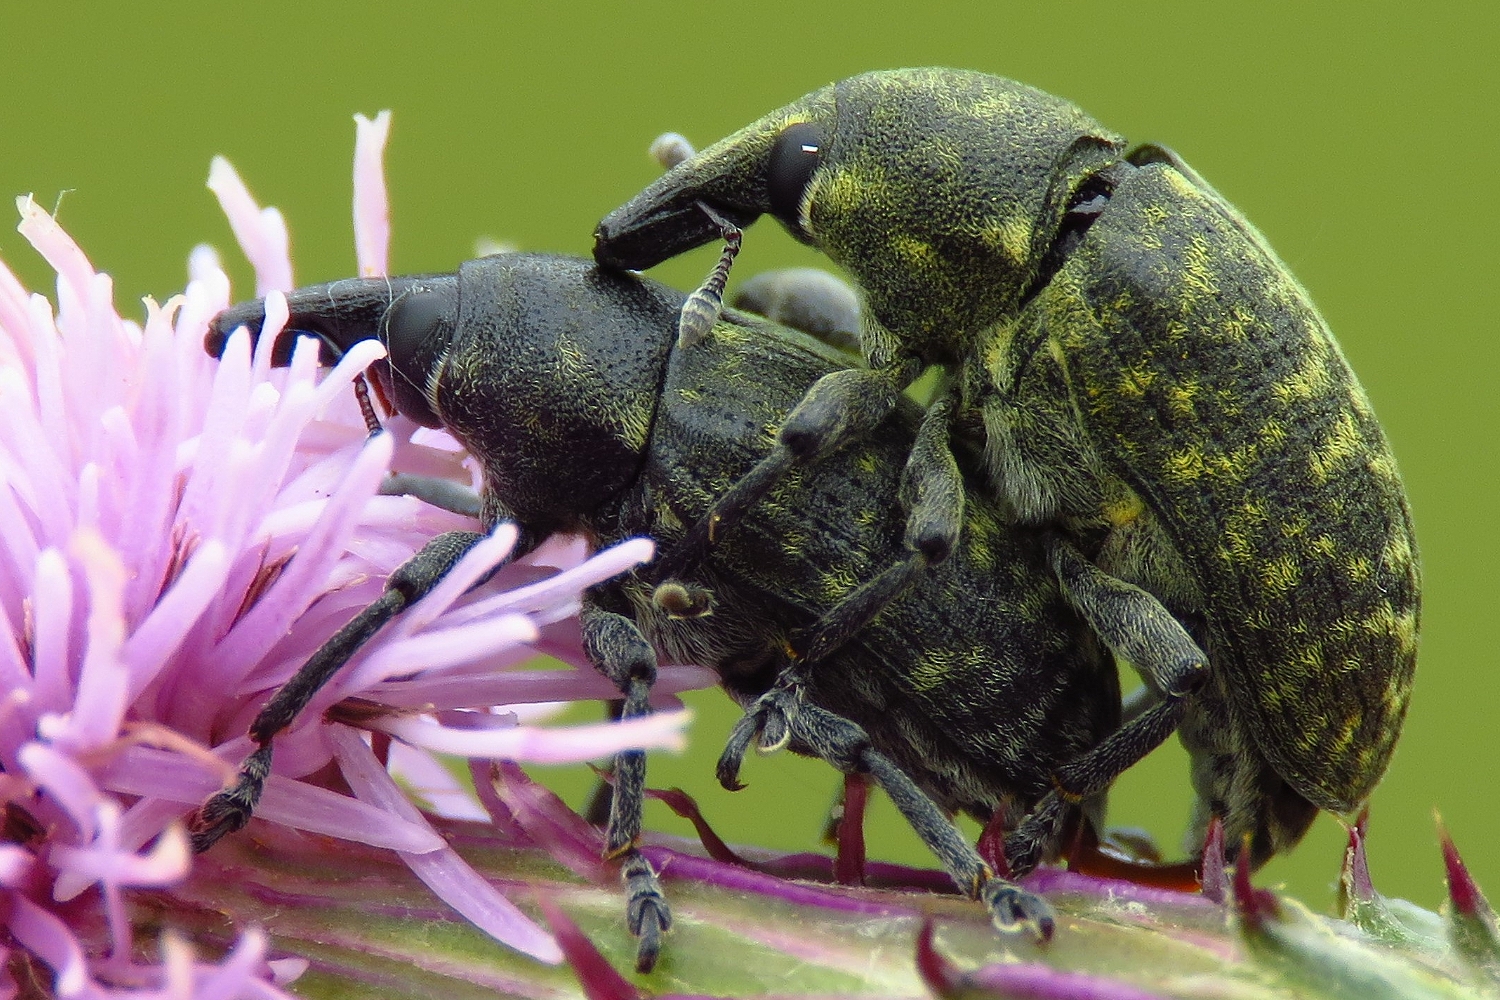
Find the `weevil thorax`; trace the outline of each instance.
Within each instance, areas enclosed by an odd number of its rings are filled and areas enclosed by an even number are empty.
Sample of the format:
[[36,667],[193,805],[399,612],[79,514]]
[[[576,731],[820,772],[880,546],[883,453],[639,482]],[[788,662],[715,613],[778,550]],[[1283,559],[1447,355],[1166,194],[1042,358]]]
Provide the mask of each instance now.
[[1036,282],[1073,194],[1088,175],[1118,158],[1122,140],[1070,103],[1014,81],[979,73],[944,69],[907,69],[863,74],[836,84],[833,116],[821,162],[807,186],[800,210],[806,238],[847,270],[863,290],[872,316],[910,348],[930,362],[957,361],[976,332],[1013,317]]
[[637,280],[601,274],[584,261],[538,254],[505,254],[468,262],[461,266],[451,342],[432,369],[427,395],[442,424],[482,463],[484,517],[513,517],[539,535],[552,530],[590,530],[589,517],[617,500],[638,472],[650,432],[671,340],[655,331],[671,330],[680,301]]

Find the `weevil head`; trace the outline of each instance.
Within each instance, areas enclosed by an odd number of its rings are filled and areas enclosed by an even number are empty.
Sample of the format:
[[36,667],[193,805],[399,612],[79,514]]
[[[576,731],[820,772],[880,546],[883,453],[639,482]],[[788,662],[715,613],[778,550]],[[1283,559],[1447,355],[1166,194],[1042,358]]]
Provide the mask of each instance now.
[[[459,268],[454,302],[409,305],[430,314],[434,326],[455,331],[441,356],[412,355],[426,371],[424,394],[441,425],[465,445],[483,468],[485,507],[517,519],[539,537],[551,530],[587,530],[590,517],[610,506],[635,479],[645,458],[682,295],[627,275],[601,271],[585,260],[550,255],[511,253],[467,262]],[[392,337],[392,361],[395,368],[399,349]]]
[[[643,461],[681,302],[681,294],[632,276],[598,270],[587,260],[516,252],[466,262],[456,273],[400,278],[348,279],[301,289],[287,295],[290,317],[273,350],[273,364],[288,364],[297,335],[319,339],[324,363],[332,364],[358,340],[379,338],[389,353],[368,370],[381,396],[400,413],[425,426],[446,428],[479,460],[484,474],[483,499],[487,518],[514,517],[538,538],[553,530],[575,530],[633,481]],[[234,306],[214,319],[204,345],[211,354],[221,355],[234,329],[244,325],[258,338],[265,318],[264,300]]]
[[699,207],[700,200],[740,225],[771,213],[797,238],[821,250],[852,274],[875,318],[933,361],[946,360],[943,343],[1012,314],[1036,282],[1073,197],[1090,175],[1118,159],[1123,142],[1072,104],[1013,81],[978,73],[939,68],[871,72],[825,87],[743,129],[678,165],[598,225],[594,256],[605,266],[639,269],[718,238],[719,230]]

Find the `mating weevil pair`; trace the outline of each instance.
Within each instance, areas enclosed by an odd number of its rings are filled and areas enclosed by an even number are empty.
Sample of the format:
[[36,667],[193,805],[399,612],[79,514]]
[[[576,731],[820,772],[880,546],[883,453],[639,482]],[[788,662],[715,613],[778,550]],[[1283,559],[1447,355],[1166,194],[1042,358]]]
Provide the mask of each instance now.
[[[862,347],[870,368],[825,378],[791,414],[765,470],[733,489],[692,537],[700,553],[784,470],[867,433],[881,406],[927,364],[944,364],[957,380],[927,420],[982,425],[990,483],[1023,523],[1049,527],[1115,579],[1151,592],[1200,640],[1209,657],[1196,662],[1144,642],[1127,652],[1142,623],[1089,601],[1062,564],[1059,575],[1097,630],[1143,674],[1148,700],[1110,743],[1073,768],[1034,820],[1070,796],[1096,792],[1176,729],[1190,754],[1198,807],[1190,839],[1200,838],[1211,815],[1223,817],[1229,846],[1248,836],[1254,864],[1297,843],[1320,808],[1347,814],[1365,801],[1387,766],[1407,707],[1418,641],[1419,579],[1408,506],[1389,448],[1366,397],[1307,295],[1250,224],[1172,152],[1152,145],[1131,148],[1070,103],[1002,78],[942,68],[867,73],[815,91],[684,161],[598,225],[595,256],[604,265],[641,269],[769,213],[847,270],[864,294]],[[931,508],[913,510],[914,563],[939,555],[962,521],[921,524]],[[936,450],[913,455],[912,477],[931,495],[953,474]],[[869,616],[870,607],[837,609],[828,624]]]
[[[963,891],[982,899],[997,921],[1051,933],[1047,904],[992,872],[948,817],[960,810],[983,820],[1023,816],[1049,793],[1054,773],[1100,744],[1120,723],[1116,668],[1051,573],[1041,533],[1017,529],[982,490],[969,490],[963,531],[949,559],[885,605],[880,616],[810,668],[788,656],[799,636],[902,553],[901,469],[922,421],[910,403],[892,409],[875,437],[832,455],[813,477],[779,484],[683,582],[630,575],[590,590],[580,617],[586,653],[621,690],[626,718],[645,713],[658,650],[675,660],[712,666],[746,713],[719,762],[720,780],[733,787],[744,752],[783,744],[882,786]],[[514,520],[523,550],[555,530],[581,531],[603,544],[649,533],[668,553],[721,492],[765,458],[784,414],[814,381],[848,364],[848,358],[805,335],[747,316],[730,313],[690,350],[675,346],[681,292],[565,257],[508,254],[469,262],[451,275],[346,280],[293,292],[285,336],[316,335],[337,355],[360,339],[380,338],[390,355],[371,369],[382,394],[418,423],[443,427],[467,447],[483,469],[482,521]],[[200,850],[247,821],[269,765],[272,742],[319,684],[390,616],[428,590],[479,535],[443,535],[393,574],[385,596],[313,657],[251,725],[259,746],[234,787],[209,799],[194,824]],[[671,913],[647,861],[633,848],[640,831],[645,757],[631,751],[618,756],[607,844],[622,860],[630,928],[641,938],[638,967],[652,966]],[[220,314],[206,346],[216,354],[236,327],[260,330],[264,306],[257,301]],[[1045,835],[1051,852],[1078,822],[1101,822],[1101,795],[1062,809]],[[1155,599],[1135,591],[1136,616],[1161,617]]]
[[[654,660],[648,643],[718,669],[749,712],[720,765],[731,779],[737,757],[755,740],[783,739],[849,770],[869,770],[888,788],[961,887],[984,898],[999,921],[1046,923],[1045,907],[1011,884],[991,877],[935,805],[987,815],[1001,806],[1032,810],[1006,841],[1018,871],[1031,868],[1054,845],[1080,804],[1094,808],[1110,780],[1177,729],[1193,755],[1200,831],[1210,814],[1224,818],[1230,844],[1245,836],[1257,863],[1297,842],[1319,807],[1344,812],[1357,807],[1383,772],[1403,716],[1416,652],[1417,576],[1406,501],[1370,407],[1320,319],[1257,233],[1171,153],[1151,146],[1131,151],[1070,104],[998,78],[938,70],[868,74],[818,92],[685,162],[600,226],[596,257],[616,267],[643,267],[771,212],[855,276],[866,298],[862,336],[869,368],[829,372],[829,363],[793,365],[814,389],[783,423],[780,412],[801,392],[794,378],[742,384],[735,376],[778,364],[723,350],[760,333],[737,318],[693,332],[708,342],[671,353],[664,382],[633,378],[663,356],[677,317],[660,291],[601,297],[611,280],[589,271],[551,299],[478,292],[499,285],[474,261],[457,276],[321,288],[293,303],[293,326],[338,339],[383,336],[393,359],[384,376],[399,410],[454,431],[485,465],[484,518],[516,517],[529,544],[556,527],[585,528],[601,539],[647,530],[667,542],[661,588],[630,581],[602,589],[584,620],[595,660],[621,686],[627,713],[643,712]],[[668,918],[653,873],[629,850],[639,823],[640,757],[622,757],[609,842],[624,855],[642,965],[650,965]],[[570,377],[558,395],[528,402],[527,420],[514,426],[481,405],[511,380],[565,370],[576,360],[572,336],[623,337],[602,354],[602,383]],[[252,731],[261,745],[239,783],[204,807],[199,845],[242,823],[295,697],[278,695]],[[575,471],[602,499],[599,507],[577,509],[578,484],[532,481],[541,450],[580,435],[588,461]],[[958,370],[919,425],[911,414],[892,416],[901,386],[934,361]],[[1095,636],[1144,672],[1147,697],[1112,734],[1119,697]],[[384,619],[442,573],[451,555],[438,543],[395,576]],[[974,490],[946,443],[954,426],[982,427],[989,484]],[[951,620],[948,602],[1009,587],[1007,617],[995,603]],[[674,386],[697,350],[703,381]],[[833,538],[833,548],[810,560],[798,543]],[[544,406],[555,418],[538,439],[530,410]],[[514,356],[516,324],[542,333]],[[1025,729],[1029,716],[1053,713],[1057,728]],[[722,402],[694,412],[694,397],[719,390]],[[798,464],[819,461],[803,478],[781,481]],[[557,363],[557,334],[565,328],[568,364]],[[700,615],[704,593],[718,600],[712,616]],[[807,631],[800,661],[785,653]]]

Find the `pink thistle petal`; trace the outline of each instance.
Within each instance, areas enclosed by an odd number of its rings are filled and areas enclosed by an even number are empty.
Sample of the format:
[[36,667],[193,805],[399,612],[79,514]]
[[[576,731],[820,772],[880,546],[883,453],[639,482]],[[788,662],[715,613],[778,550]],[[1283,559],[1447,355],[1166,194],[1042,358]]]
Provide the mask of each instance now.
[[[256,815],[266,821],[310,832],[405,852],[421,853],[439,849],[446,844],[426,823],[411,823],[382,810],[333,791],[273,774],[269,779]],[[188,762],[176,755],[146,747],[132,747],[118,756],[100,775],[100,785],[111,791],[173,802],[181,805],[195,807],[222,785],[196,762]],[[250,742],[243,739],[231,743],[247,754]]]
[[271,357],[274,351],[275,344],[289,317],[289,309],[283,290],[272,289],[265,294],[264,305],[264,316],[261,335],[257,338],[253,355],[251,377],[253,383],[262,383],[268,380],[271,369]]
[[501,761],[493,765],[486,782],[515,821],[531,841],[547,850],[558,862],[580,877],[597,881],[605,871],[602,859],[604,840],[601,831],[589,825],[549,790],[531,780],[518,764]]
[[262,296],[273,290],[290,291],[294,286],[288,251],[288,240],[284,221],[274,209],[261,210],[234,169],[225,158],[216,156],[212,161],[207,186],[216,196],[245,255],[255,269],[257,277],[257,295]]
[[28,851],[18,846],[7,844],[0,844],[0,886],[13,887],[20,886],[35,861],[35,857]]
[[587,1000],[640,1000],[644,995],[637,990],[614,969],[588,938],[564,913],[553,901],[543,896],[537,896],[537,902],[553,932],[567,962],[572,967]]
[[[436,894],[482,930],[503,943],[548,964],[558,964],[563,956],[555,941],[495,889],[447,846],[440,850],[420,855],[402,853],[403,860]],[[421,816],[354,730],[334,725],[329,733],[343,774],[358,797],[410,822],[423,822]]]
[[373,496],[389,465],[392,443],[387,433],[369,439],[357,455],[338,491],[331,497],[294,559],[266,595],[238,622],[219,645],[217,654],[228,667],[259,661],[274,642],[317,597],[323,584],[354,528],[358,507]]
[[60,281],[71,285],[73,294],[81,299],[86,296],[95,276],[95,270],[84,253],[47,212],[38,206],[30,195],[16,198],[16,205],[22,220],[16,228],[57,273]]
[[73,597],[72,579],[62,555],[55,549],[49,548],[41,553],[37,560],[32,588],[34,621],[33,664],[35,680],[33,695],[37,711],[61,711],[70,703],[72,682],[69,666]]
[[388,203],[384,176],[383,159],[391,121],[391,111],[382,109],[373,121],[360,114],[355,114],[356,136],[353,176],[353,211],[356,258],[360,275],[366,277],[381,276],[388,273],[388,251],[390,232]]
[[87,751],[115,738],[125,713],[128,676],[120,655],[125,633],[123,606],[126,572],[116,552],[96,532],[82,531],[74,538],[71,550],[82,566],[89,588],[89,611],[86,627],[87,642],[73,707],[62,730],[48,725],[41,730],[44,735],[75,752]]
[[219,540],[211,540],[198,548],[175,582],[125,642],[121,656],[128,667],[131,699],[137,696],[164,670],[168,668],[191,629],[208,608],[226,581],[229,569],[228,552]]
[[488,617],[504,610],[533,614],[538,625],[546,624],[553,620],[548,613],[564,617],[574,612],[562,610],[576,604],[577,594],[588,587],[609,579],[650,560],[654,554],[654,543],[644,537],[625,541],[600,552],[583,564],[540,581],[474,604],[455,615],[455,620],[461,622],[468,618]]
[[[198,967],[191,993],[193,1000],[234,1000],[246,996],[270,999],[277,998],[292,999],[289,995],[262,980],[262,971],[268,969],[266,958],[269,941],[264,931],[254,926],[244,933],[218,966]],[[306,966],[305,962],[292,963],[298,975]]]
[[143,855],[119,850],[117,846],[85,847],[54,846],[49,862],[86,882],[108,881],[122,885],[145,887],[171,886],[186,877],[191,866],[190,848],[186,835],[180,826],[172,826],[165,831],[148,854]]
[[[442,614],[463,594],[510,554],[518,537],[518,530],[512,524],[502,524],[497,526],[491,535],[473,546],[432,590],[401,616],[391,629],[392,639],[409,637]],[[535,627],[531,625],[530,638],[535,638]]]
[[657,713],[626,721],[549,728],[513,726],[499,729],[461,729],[439,725],[428,716],[382,716],[366,722],[367,726],[428,750],[474,758],[502,759],[547,764],[568,764],[597,759],[627,749],[662,748],[680,751],[686,746],[683,729],[691,719],[690,711]]
[[[494,705],[511,705],[561,701],[605,700],[620,696],[616,686],[591,668],[568,670],[448,675],[377,684],[366,692],[369,697],[388,705],[413,709],[439,709]],[[659,669],[657,682],[653,687],[653,705],[667,704],[677,692],[712,687],[718,683],[717,674],[707,668],[667,666]]]
[[432,754],[401,742],[393,742],[389,749],[388,764],[390,772],[406,787],[419,796],[427,811],[446,818],[488,822],[490,817],[477,798],[473,788],[461,782]]
[[65,811],[84,838],[91,838],[95,831],[95,811],[100,801],[99,792],[88,772],[69,756],[44,744],[33,742],[22,746],[18,754],[19,760],[28,777],[43,790]]
[[1201,892],[1204,898],[1216,903],[1223,904],[1228,900],[1229,888],[1224,862],[1224,832],[1222,819],[1216,815],[1211,818],[1206,834],[1202,852],[1201,883]]
[[464,627],[434,630],[412,638],[389,636],[378,652],[367,659],[349,678],[350,687],[360,689],[393,676],[410,673],[417,666],[425,670],[435,670],[488,660],[506,649],[536,640],[538,632],[530,620],[520,615],[506,615],[491,623],[477,623]]
[[54,988],[58,997],[67,998],[81,995],[88,984],[89,977],[84,956],[77,940],[64,922],[50,912],[39,907],[18,893],[11,895],[9,903],[12,909],[5,925],[17,941],[53,969],[56,975]]

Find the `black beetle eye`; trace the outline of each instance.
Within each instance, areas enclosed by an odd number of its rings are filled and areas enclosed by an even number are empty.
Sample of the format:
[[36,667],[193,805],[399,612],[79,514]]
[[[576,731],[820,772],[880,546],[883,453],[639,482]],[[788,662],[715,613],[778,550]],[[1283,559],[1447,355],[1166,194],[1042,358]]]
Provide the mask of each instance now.
[[441,426],[441,421],[431,408],[425,391],[434,368],[439,364],[451,341],[457,313],[456,289],[444,288],[415,288],[399,296],[387,310],[381,327],[381,338],[387,348],[394,401],[399,412],[427,427]]
[[803,236],[799,216],[799,209],[808,184],[821,161],[825,137],[822,129],[812,123],[797,123],[789,126],[780,133],[770,154],[767,181],[771,213],[780,220],[796,235]]

